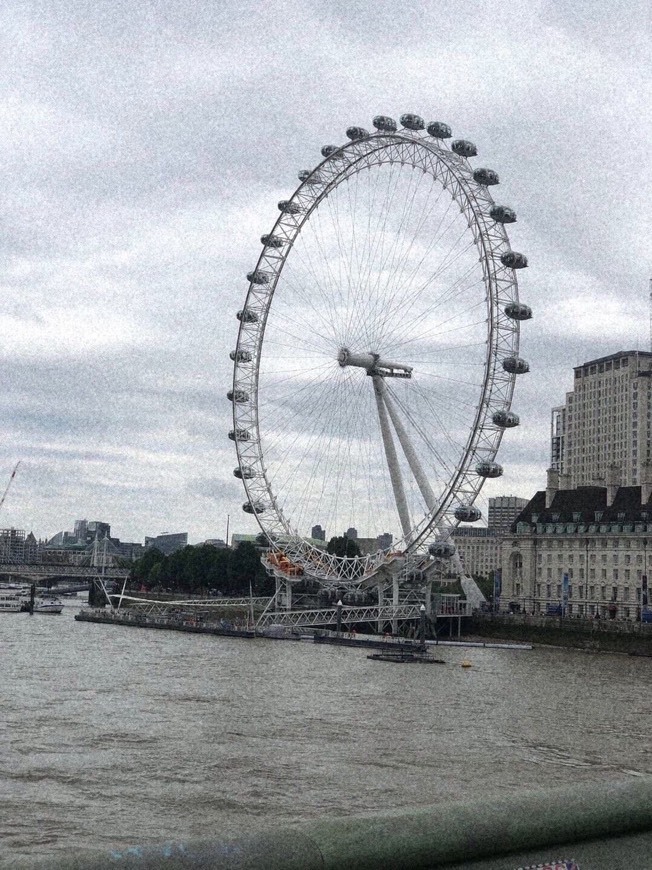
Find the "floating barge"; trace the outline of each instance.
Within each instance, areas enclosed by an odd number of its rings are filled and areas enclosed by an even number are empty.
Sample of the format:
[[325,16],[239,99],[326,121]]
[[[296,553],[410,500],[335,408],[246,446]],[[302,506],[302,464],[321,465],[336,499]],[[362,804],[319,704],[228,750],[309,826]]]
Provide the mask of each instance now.
[[399,652],[424,652],[424,645],[419,641],[408,639],[343,632],[316,630],[314,634],[314,643],[367,648]]
[[411,663],[434,664],[447,664],[444,660],[431,657],[429,654],[421,652],[397,651],[399,652],[386,652],[376,653],[366,656],[370,660],[395,663]]
[[73,617],[76,621],[165,630],[169,630],[234,637],[253,638],[260,635],[252,629],[235,627],[213,622],[204,622],[188,617],[174,617],[158,616],[141,614],[126,610],[115,610],[105,611],[98,609],[85,608]]

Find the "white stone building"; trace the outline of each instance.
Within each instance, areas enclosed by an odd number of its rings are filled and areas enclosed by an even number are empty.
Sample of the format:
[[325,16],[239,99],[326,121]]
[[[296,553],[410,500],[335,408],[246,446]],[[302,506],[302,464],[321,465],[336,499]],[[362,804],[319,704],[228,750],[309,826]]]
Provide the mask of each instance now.
[[[511,606],[533,613],[555,612],[565,603],[566,616],[592,616],[637,619],[647,608],[647,579],[652,557],[652,466],[644,464],[641,468],[643,485],[621,487],[614,482],[602,487],[590,486],[571,489],[559,489],[559,472],[549,469],[547,489],[536,494],[519,516],[514,533],[504,541],[502,553],[502,585],[501,610]],[[567,575],[567,603],[564,602],[564,575]]]

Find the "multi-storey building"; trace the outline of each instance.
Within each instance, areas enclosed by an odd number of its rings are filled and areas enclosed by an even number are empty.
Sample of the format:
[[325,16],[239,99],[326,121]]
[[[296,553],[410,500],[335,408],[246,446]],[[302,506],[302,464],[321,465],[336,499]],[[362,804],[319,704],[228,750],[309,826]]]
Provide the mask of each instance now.
[[551,458],[550,467],[555,470],[560,471],[562,466],[564,450],[565,412],[565,407],[561,406],[552,409],[551,424]]
[[564,487],[606,485],[609,466],[618,469],[622,486],[635,486],[641,483],[641,466],[650,459],[652,395],[652,353],[641,351],[624,351],[590,361],[574,369],[574,389],[566,395],[566,405],[552,411],[551,467],[561,473]]
[[0,529],[0,561],[29,563],[38,561],[39,547],[35,537],[32,532],[26,535],[25,531],[19,529],[11,528],[9,529]]
[[487,523],[488,529],[496,533],[499,537],[503,537],[508,534],[510,529],[516,518],[527,504],[529,500],[513,496],[500,496],[489,499]]
[[636,619],[647,605],[647,580],[652,558],[652,465],[641,465],[642,485],[621,487],[613,482],[603,487],[590,486],[567,489],[559,489],[559,473],[551,468],[548,473],[548,487],[534,496],[518,517],[511,534],[503,543],[501,610],[512,605],[533,613],[558,611],[563,605],[568,616],[592,616]]
[[475,527],[459,526],[454,533],[454,540],[465,571],[468,575],[478,577],[490,577],[501,564],[501,539],[495,530],[484,527]]
[[169,555],[179,550],[188,545],[188,532],[182,533],[168,533],[152,537],[145,537],[145,549],[152,548],[156,548],[165,555]]
[[491,577],[501,564],[501,548],[504,537],[508,535],[513,522],[527,504],[528,500],[511,495],[489,498],[488,519],[488,527],[460,526],[452,533],[466,573],[472,576]]

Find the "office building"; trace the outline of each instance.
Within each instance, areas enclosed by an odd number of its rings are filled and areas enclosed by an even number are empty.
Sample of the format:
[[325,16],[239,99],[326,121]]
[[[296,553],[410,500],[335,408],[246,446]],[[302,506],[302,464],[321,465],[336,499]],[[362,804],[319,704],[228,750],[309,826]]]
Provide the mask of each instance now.
[[495,530],[484,527],[459,526],[454,533],[454,541],[465,572],[468,576],[490,578],[501,563],[501,549],[502,539]]
[[503,540],[510,534],[510,529],[516,518],[528,503],[527,499],[510,495],[490,498],[487,519],[487,527],[469,526],[460,525],[452,534],[466,574],[473,576],[490,578],[500,566]]
[[635,486],[641,484],[641,468],[650,457],[651,438],[652,382],[652,353],[641,351],[624,351],[589,361],[575,368],[573,391],[566,393],[566,404],[552,410],[551,445],[551,467],[560,473],[563,487],[572,489],[581,486],[605,486],[610,465],[621,486]]
[[145,537],[145,548],[155,548],[165,555],[169,555],[188,545],[188,534],[187,533],[168,533],[152,537]]
[[508,535],[510,529],[516,518],[527,504],[529,500],[513,496],[497,496],[499,497],[489,498],[489,502],[487,522],[488,529],[494,532],[498,537],[504,537]]

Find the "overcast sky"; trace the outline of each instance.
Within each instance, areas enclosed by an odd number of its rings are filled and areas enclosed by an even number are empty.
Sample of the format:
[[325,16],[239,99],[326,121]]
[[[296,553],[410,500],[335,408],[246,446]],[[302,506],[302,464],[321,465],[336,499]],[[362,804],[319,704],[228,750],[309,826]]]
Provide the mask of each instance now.
[[399,3],[394,0],[310,2],[231,2],[8,0],[0,11],[0,164],[2,175],[0,250],[2,387],[1,493],[17,460],[23,462],[5,503],[0,523],[49,536],[80,518],[105,520],[122,540],[187,529],[191,542],[225,535],[228,514],[232,531],[254,532],[254,521],[240,510],[245,494],[232,473],[231,407],[224,397],[232,376],[228,353],[235,345],[237,319],[260,243],[278,215],[276,202],[294,191],[297,170],[317,164],[322,144],[343,142],[348,125],[370,126],[373,115],[412,112],[451,124],[454,134],[477,142],[481,163],[499,171],[502,184],[496,199],[515,208],[520,220],[509,232],[513,247],[527,254],[531,265],[520,282],[522,299],[533,307],[536,317],[522,331],[522,354],[531,364],[532,373],[518,380],[514,405],[523,425],[506,436],[499,457],[506,473],[490,492],[528,496],[544,486],[549,454],[549,412],[572,386],[572,365],[622,349],[649,349],[650,205],[652,198],[652,44],[649,0],[586,3],[525,0]]

